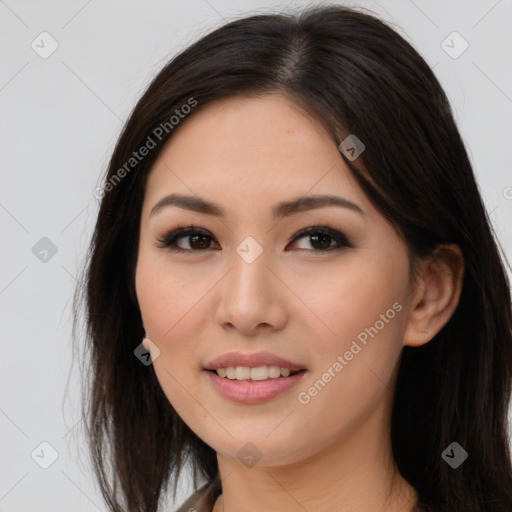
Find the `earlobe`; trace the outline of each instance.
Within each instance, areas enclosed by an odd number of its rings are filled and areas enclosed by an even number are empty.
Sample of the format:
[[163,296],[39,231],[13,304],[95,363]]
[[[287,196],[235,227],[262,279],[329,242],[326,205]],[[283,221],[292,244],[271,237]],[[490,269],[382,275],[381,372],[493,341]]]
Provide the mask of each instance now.
[[430,341],[446,325],[458,306],[461,293],[464,273],[464,259],[461,249],[455,244],[441,244],[436,248],[434,253],[422,262],[414,292],[414,297],[411,302],[408,322],[404,336],[403,344],[409,346],[420,346]]

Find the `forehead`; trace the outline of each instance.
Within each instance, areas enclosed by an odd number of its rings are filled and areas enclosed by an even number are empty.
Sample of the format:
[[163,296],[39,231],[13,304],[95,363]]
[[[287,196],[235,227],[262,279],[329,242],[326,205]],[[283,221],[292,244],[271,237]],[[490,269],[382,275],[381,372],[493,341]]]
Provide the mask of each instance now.
[[155,203],[164,193],[174,191],[203,196],[218,197],[220,201],[227,199],[249,206],[250,202],[265,203],[312,193],[331,193],[338,191],[344,195],[350,194],[353,200],[365,201],[364,195],[341,157],[335,141],[322,124],[314,119],[287,98],[277,94],[260,97],[237,96],[215,101],[196,111],[180,125],[165,146],[152,169],[147,183],[146,200]]

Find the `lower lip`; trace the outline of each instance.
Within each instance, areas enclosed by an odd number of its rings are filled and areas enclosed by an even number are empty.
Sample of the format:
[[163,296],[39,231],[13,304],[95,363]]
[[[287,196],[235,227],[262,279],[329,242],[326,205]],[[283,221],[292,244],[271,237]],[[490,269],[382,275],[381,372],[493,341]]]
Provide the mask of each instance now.
[[304,370],[288,377],[282,377],[260,381],[239,381],[221,377],[214,371],[210,371],[204,370],[217,391],[224,397],[235,402],[245,404],[259,404],[273,399],[292,388],[302,379],[306,372]]

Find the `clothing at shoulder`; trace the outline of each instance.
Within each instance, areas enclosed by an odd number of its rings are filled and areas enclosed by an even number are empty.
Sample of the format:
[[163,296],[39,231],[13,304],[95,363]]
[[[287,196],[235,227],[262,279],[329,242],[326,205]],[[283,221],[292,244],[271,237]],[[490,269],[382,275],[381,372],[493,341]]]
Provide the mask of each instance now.
[[215,494],[215,487],[214,483],[207,483],[200,488],[185,501],[175,512],[212,512],[214,504],[216,499]]

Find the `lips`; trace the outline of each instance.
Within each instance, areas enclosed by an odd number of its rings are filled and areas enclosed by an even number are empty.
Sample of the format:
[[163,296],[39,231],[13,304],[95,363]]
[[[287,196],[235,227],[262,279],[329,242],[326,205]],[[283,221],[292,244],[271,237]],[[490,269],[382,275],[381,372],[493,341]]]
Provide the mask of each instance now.
[[232,380],[218,376],[216,372],[204,370],[203,374],[219,395],[228,400],[235,403],[247,405],[261,405],[285,395],[300,383],[307,373],[305,370],[291,375],[288,377],[284,377],[259,381],[252,381],[248,380],[244,381]]
[[236,352],[228,352],[214,359],[205,365],[204,369],[214,371],[220,368],[237,367],[248,367],[253,368],[261,366],[278,366],[281,368],[287,368],[292,372],[296,372],[307,368],[303,365],[291,362],[268,352],[248,353]]

